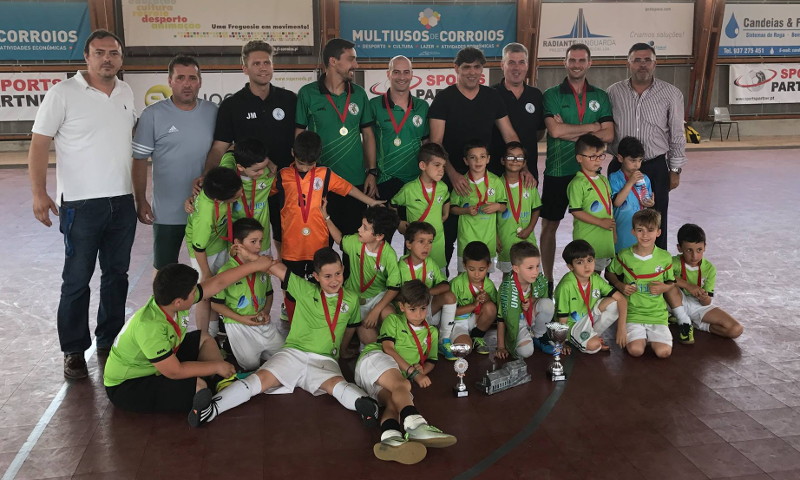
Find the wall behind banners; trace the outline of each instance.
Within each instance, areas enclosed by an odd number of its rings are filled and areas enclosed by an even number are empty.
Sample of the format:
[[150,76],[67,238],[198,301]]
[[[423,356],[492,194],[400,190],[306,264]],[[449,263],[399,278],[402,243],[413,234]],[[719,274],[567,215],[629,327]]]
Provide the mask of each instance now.
[[90,32],[88,5],[84,2],[2,2],[0,17],[0,60],[83,60],[83,44]]
[[55,84],[68,78],[66,73],[0,73],[0,121],[4,122],[13,121],[31,121],[35,119],[36,112],[47,91]]
[[723,31],[721,35],[718,53],[719,57],[741,57],[800,56],[800,6],[795,2],[791,4],[739,4],[727,2],[725,9],[723,24]]

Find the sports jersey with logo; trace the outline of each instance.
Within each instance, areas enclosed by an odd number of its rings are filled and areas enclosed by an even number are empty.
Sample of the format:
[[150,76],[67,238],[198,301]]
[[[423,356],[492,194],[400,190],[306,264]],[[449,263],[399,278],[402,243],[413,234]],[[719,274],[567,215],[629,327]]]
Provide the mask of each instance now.
[[[425,324],[417,327],[411,325],[403,314],[392,314],[383,320],[377,342],[367,345],[361,353],[360,358],[374,351],[382,351],[382,341],[393,341],[395,350],[405,361],[412,365],[420,362],[420,348],[427,362],[435,363],[438,358],[438,331],[436,327]],[[415,334],[417,339],[413,339]],[[418,348],[417,341],[420,343]]]
[[405,110],[393,102],[389,91],[387,93],[371,99],[369,102],[372,109],[375,121],[373,128],[376,140],[376,156],[379,173],[377,183],[383,183],[395,177],[403,182],[409,182],[419,175],[418,157],[421,141],[429,135],[427,116],[429,107],[426,101],[410,95],[409,102]]
[[388,242],[384,242],[379,252],[371,252],[359,241],[358,234],[351,234],[343,237],[341,243],[342,251],[349,256],[350,266],[350,274],[345,284],[346,288],[358,293],[361,298],[371,298],[387,290],[398,290],[400,286],[400,272],[398,266],[397,254]]
[[[458,244],[458,257],[462,256],[465,246],[473,241],[480,241],[486,244],[492,256],[496,256],[497,218],[496,213],[486,214],[480,211],[475,216],[468,214],[459,215],[457,236]],[[475,205],[481,206],[488,202],[507,203],[504,183],[500,178],[486,170],[485,175],[479,179],[471,180],[468,172],[464,176],[469,181],[470,195],[464,196],[454,191],[451,197],[452,204],[461,207],[469,207]]]
[[[691,285],[698,285],[712,297],[714,293],[716,280],[716,267],[704,257],[698,267],[692,267],[689,265],[682,265],[682,255],[677,255],[673,257],[673,269],[675,278],[682,278]],[[682,289],[686,295],[691,295],[687,290]]]
[[650,293],[649,286],[650,282],[674,282],[674,271],[672,267],[672,256],[666,251],[655,246],[653,253],[645,257],[638,256],[633,251],[634,246],[617,253],[608,270],[616,274],[624,284],[635,284],[637,288],[636,292],[628,298],[628,305],[627,322],[632,323],[667,325],[668,316],[667,307],[663,294],[655,295]]
[[[522,307],[522,302],[512,274],[506,274],[498,290],[498,321],[505,322],[505,346],[507,350],[512,356],[516,357],[516,349],[518,335],[520,326],[520,322],[527,324],[527,320]],[[543,298],[546,294],[547,281],[545,276],[541,275],[536,281],[524,294],[527,299]],[[544,291],[542,291],[540,279],[544,279]],[[531,316],[531,326],[535,315],[535,311]]]
[[[612,218],[611,190],[608,180],[604,175],[589,178],[581,171],[576,174],[569,184],[567,190],[569,201],[569,212],[584,211],[597,218],[603,219]],[[614,232],[574,218],[573,223],[573,239],[584,239],[595,249],[595,258],[610,258],[614,256]]]
[[[632,234],[632,218],[635,213],[643,208],[635,186],[629,190],[629,192],[624,202],[619,206],[613,206],[613,214],[616,225],[617,240],[615,244],[615,251],[618,252],[637,243],[636,237]],[[628,181],[622,169],[609,174],[608,178],[611,189],[613,202]],[[648,176],[644,174],[644,179],[648,192],[652,192],[652,186]]]
[[[229,211],[231,204],[210,199],[202,190],[194,200],[194,211],[188,216],[185,234],[185,239],[190,257],[195,258],[195,251],[203,251],[209,256],[225,250],[230,240],[230,231],[232,226],[229,222]],[[232,221],[232,210],[230,216]]]
[[[221,303],[240,315],[247,316],[255,315],[264,309],[268,295],[272,294],[272,288],[269,274],[262,272],[256,272],[235,282],[219,292],[211,300],[212,302]],[[235,256],[219,269],[218,274],[234,268],[240,265]],[[238,323],[237,321],[227,317],[223,317],[224,323]]]
[[[271,244],[270,235],[270,214],[268,200],[276,176],[268,169],[257,179],[253,179],[246,175],[241,175],[242,185],[242,195],[232,206],[233,217],[234,221],[244,217],[257,219],[264,228],[261,251],[269,250]],[[221,159],[219,166],[236,170],[236,164],[234,154],[228,151]]]
[[517,233],[530,225],[532,213],[541,208],[542,204],[538,190],[534,187],[525,187],[519,182],[509,184],[504,177],[502,181],[506,189],[507,203],[507,209],[497,214],[497,233],[501,246],[498,256],[498,261],[505,262],[510,262],[510,248],[515,244],[525,240],[537,246],[536,236],[533,230],[527,238],[519,238]]
[[[471,287],[467,272],[463,272],[450,281],[451,290],[457,299],[457,306],[461,306],[468,305],[474,302],[477,295],[481,289],[474,286]],[[491,301],[497,304],[497,288],[487,274],[484,280],[483,285],[483,291],[485,291]],[[457,320],[462,319],[467,319],[471,313],[466,313],[456,317]]]
[[[613,294],[616,290],[601,277],[595,273],[590,276],[589,284],[578,286],[578,281],[573,272],[568,272],[559,282],[554,291],[554,299],[556,307],[557,317],[562,318],[566,317],[570,325],[580,320],[588,314],[589,310],[594,308],[598,301],[603,297],[607,297]],[[585,296],[588,293],[588,309]]]
[[409,255],[404,255],[398,261],[398,268],[400,272],[401,285],[410,280],[417,279],[424,281],[427,287],[431,288],[442,283],[447,283],[447,278],[442,274],[439,266],[428,256],[425,261],[417,265],[410,265],[410,259]]
[[426,189],[424,195],[422,181],[418,178],[405,184],[391,200],[391,204],[397,207],[405,207],[405,220],[409,222],[418,221],[423,221],[432,225],[436,231],[430,256],[437,264],[442,266],[446,265],[444,232],[442,219],[444,206],[450,202],[450,195],[447,185],[441,181],[437,182],[432,188]]

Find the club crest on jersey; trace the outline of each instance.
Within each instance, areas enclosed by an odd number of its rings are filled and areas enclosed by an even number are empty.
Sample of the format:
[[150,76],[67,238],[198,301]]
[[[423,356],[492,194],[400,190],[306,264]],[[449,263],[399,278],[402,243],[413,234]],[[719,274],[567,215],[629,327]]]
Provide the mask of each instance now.
[[535,111],[535,106],[531,103],[530,102],[525,105],[525,109],[528,113],[533,114]]
[[596,299],[598,299],[601,297],[601,293],[599,289],[594,289],[592,292],[592,297]]
[[495,193],[495,189],[493,188],[488,188],[487,191],[487,196],[493,196]]
[[316,191],[322,189],[324,183],[322,179],[318,177],[316,177],[313,182],[313,189]]
[[286,115],[283,109],[278,107],[279,108],[275,108],[272,112],[272,115],[274,119],[280,121],[284,119]]
[[412,118],[412,122],[415,127],[419,127],[423,124],[423,120],[421,116],[419,115],[414,115]]
[[657,265],[655,268],[655,273],[659,273],[663,271],[664,269],[661,265]]
[[427,272],[427,276],[429,280],[433,281],[434,279],[434,272]]
[[596,112],[599,110],[600,106],[599,102],[596,100],[591,100],[589,103],[589,108],[592,112]]
[[350,308],[348,304],[346,302],[342,302],[342,304],[340,308],[340,312],[342,313],[346,313],[348,312]]
[[263,190],[267,188],[267,183],[262,181],[257,183],[257,189],[259,190]]
[[350,103],[348,107],[348,111],[353,115],[357,115],[359,113],[359,109],[358,105],[354,103]]
[[440,203],[440,205],[443,201],[443,196],[441,195],[437,197],[437,203]]
[[526,191],[525,192],[524,191],[522,195],[524,199],[525,197],[526,199],[530,197],[530,193]]
[[262,273],[260,276],[260,281],[263,283],[267,283],[268,279],[268,275],[266,273]]

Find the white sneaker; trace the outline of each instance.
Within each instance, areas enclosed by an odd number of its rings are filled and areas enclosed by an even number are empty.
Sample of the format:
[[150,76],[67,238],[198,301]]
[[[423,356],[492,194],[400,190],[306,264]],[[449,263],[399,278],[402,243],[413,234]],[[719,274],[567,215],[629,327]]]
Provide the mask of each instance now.
[[426,447],[420,443],[407,441],[398,430],[384,432],[381,442],[374,444],[373,451],[377,458],[386,461],[394,461],[408,465],[415,464],[424,459],[427,453]]
[[426,423],[422,423],[415,428],[406,428],[406,434],[405,438],[410,441],[421,443],[427,447],[442,448],[450,446],[456,443],[457,441],[456,437],[442,432],[440,429]]

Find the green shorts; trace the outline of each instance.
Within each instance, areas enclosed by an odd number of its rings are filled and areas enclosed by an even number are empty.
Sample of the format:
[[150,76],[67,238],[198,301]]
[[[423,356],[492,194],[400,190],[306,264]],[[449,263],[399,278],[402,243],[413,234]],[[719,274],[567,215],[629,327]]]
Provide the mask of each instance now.
[[166,225],[153,223],[153,250],[154,254],[153,267],[158,270],[171,263],[177,263],[181,245],[184,239],[185,233],[185,225]]

